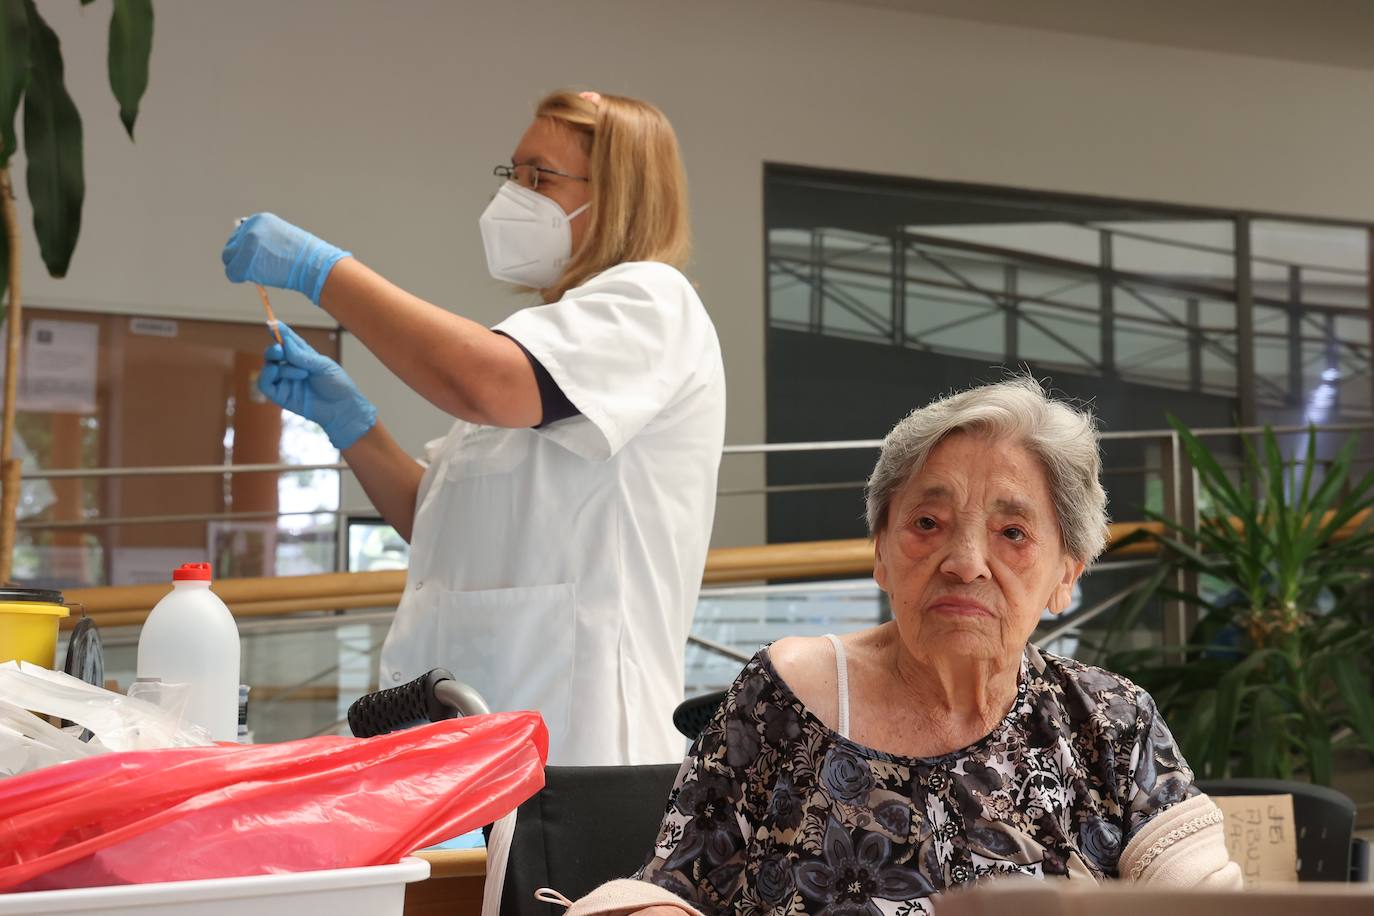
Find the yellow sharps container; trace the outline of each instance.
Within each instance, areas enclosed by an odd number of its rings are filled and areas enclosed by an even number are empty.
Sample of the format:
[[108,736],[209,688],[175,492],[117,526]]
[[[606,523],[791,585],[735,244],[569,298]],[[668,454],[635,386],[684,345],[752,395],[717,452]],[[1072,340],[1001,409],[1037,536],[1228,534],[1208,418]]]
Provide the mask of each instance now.
[[2,587],[0,591],[0,661],[23,660],[51,669],[55,666],[56,648],[60,621],[69,615],[69,610],[62,602],[61,592],[54,590],[14,587]]

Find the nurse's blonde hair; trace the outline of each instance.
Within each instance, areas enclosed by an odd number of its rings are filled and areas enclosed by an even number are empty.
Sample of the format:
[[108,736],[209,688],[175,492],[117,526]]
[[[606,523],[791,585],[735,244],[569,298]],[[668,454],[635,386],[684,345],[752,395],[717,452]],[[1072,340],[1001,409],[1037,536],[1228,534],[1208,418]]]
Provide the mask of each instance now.
[[675,132],[663,112],[647,102],[623,96],[562,90],[547,95],[536,108],[536,117],[548,119],[573,130],[589,157],[590,201],[588,223],[581,244],[554,285],[543,292],[550,302],[597,274],[617,264],[630,261],[659,261],[681,269],[690,257],[691,242],[686,177]]

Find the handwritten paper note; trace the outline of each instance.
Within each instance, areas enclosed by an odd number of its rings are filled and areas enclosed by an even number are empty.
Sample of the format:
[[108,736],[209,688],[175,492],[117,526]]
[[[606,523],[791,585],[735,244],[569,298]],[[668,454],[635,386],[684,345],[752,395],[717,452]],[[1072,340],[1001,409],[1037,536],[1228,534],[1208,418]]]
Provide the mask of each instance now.
[[1296,829],[1291,795],[1212,796],[1212,800],[1221,808],[1225,819],[1224,826],[1228,852],[1232,860],[1239,864],[1244,874],[1244,882],[1247,889],[1261,883],[1297,881]]

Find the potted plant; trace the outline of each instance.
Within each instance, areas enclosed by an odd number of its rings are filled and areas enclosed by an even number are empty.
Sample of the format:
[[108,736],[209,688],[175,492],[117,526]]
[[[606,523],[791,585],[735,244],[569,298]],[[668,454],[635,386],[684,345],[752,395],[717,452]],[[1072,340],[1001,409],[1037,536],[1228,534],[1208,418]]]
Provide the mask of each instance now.
[[[17,117],[22,103],[27,185],[40,252],[50,276],[64,277],[77,242],[85,190],[81,118],[65,86],[63,61],[58,36],[39,13],[35,0],[0,0],[0,218],[0,302],[8,301],[3,417],[0,427],[0,584],[8,580],[12,565],[22,462],[14,456],[13,435],[21,330],[20,238],[9,161],[18,147]],[[108,74],[121,119],[131,140],[141,98],[147,86],[153,27],[152,0],[114,0],[109,30]],[[84,7],[94,0],[81,0]]]
[[[1350,745],[1374,751],[1374,715],[1370,671],[1374,632],[1368,621],[1374,565],[1374,470],[1355,481],[1350,471],[1357,441],[1352,435],[1320,474],[1315,427],[1306,435],[1306,460],[1286,462],[1272,429],[1266,426],[1258,453],[1246,438],[1240,480],[1233,483],[1211,452],[1184,425],[1169,418],[1199,478],[1202,509],[1197,527],[1182,525],[1154,511],[1146,514],[1163,526],[1162,533],[1145,535],[1158,543],[1161,565],[1123,608],[1104,642],[1106,665],[1125,674],[1150,691],[1199,777],[1247,776],[1331,782],[1333,750]],[[1196,612],[1197,620],[1185,645],[1122,652],[1120,638],[1155,596],[1181,601]],[[1175,588],[1177,582],[1196,582],[1195,588]]]

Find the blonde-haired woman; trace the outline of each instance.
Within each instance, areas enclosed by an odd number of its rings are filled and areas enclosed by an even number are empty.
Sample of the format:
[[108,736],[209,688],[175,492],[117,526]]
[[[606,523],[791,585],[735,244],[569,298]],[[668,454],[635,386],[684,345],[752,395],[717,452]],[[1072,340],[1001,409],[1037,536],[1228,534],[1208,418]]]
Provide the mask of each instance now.
[[412,544],[407,585],[382,653],[381,681],[390,687],[442,666],[474,685],[495,709],[539,709],[550,728],[550,763],[576,765],[669,762],[682,756],[670,713],[682,697],[684,651],[707,551],[725,416],[724,372],[714,326],[681,269],[690,248],[685,178],[672,126],[654,106],[626,97],[562,91],[545,97],[510,160],[494,172],[505,180],[480,220],[491,275],[540,292],[543,303],[517,312],[490,329],[408,294],[345,252],[270,214],[253,215],[231,237],[222,255],[229,279],[298,290],[325,309],[410,387],[457,419],[447,436],[428,445],[427,468],[401,450],[341,368],[281,325],[282,345],[269,345],[259,388],[276,403],[321,424],[383,516]]

